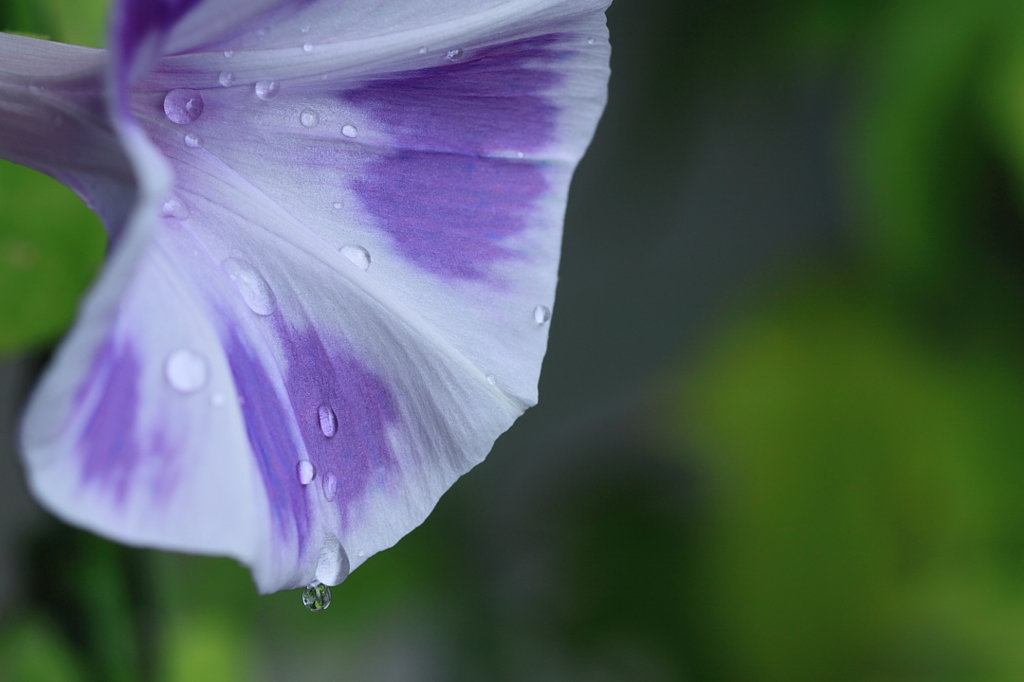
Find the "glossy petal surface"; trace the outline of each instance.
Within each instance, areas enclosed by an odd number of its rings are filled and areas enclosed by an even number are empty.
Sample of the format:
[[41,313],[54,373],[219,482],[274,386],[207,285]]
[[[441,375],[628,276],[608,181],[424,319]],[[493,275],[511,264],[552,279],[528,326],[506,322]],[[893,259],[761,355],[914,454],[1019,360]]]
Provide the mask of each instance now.
[[148,3],[122,3],[115,18],[114,77],[125,89],[115,97],[118,129],[142,181],[129,232],[31,405],[23,436],[34,489],[61,516],[132,543],[234,556],[251,566],[261,591],[342,580],[352,568],[417,526],[456,478],[484,458],[496,438],[534,401],[549,319],[534,312],[552,309],[563,213],[571,173],[589,141],[604,103],[608,53],[602,5],[590,3],[440,3],[425,10],[421,3],[282,2],[244,5],[206,0],[161,13],[142,10]]

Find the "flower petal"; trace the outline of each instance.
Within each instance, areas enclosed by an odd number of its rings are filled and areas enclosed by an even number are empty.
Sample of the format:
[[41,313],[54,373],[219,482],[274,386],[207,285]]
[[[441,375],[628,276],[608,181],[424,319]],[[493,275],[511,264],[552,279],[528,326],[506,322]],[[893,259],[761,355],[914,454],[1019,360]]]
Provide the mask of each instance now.
[[[315,579],[331,584],[420,523],[452,481],[484,458],[497,436],[534,401],[553,300],[563,213],[571,173],[589,141],[604,103],[609,48],[599,4],[564,3],[450,3],[431,11],[426,29],[421,3],[394,3],[384,17],[352,3],[278,3],[273,30],[255,38],[237,27],[229,40],[204,39],[204,52],[167,56],[123,94],[123,133],[140,174],[155,145],[174,173],[173,193],[157,197],[162,181],[148,177],[135,232],[153,235],[119,247],[120,280],[107,272],[31,404],[22,435],[33,488],[64,518],[132,543],[234,556],[249,565],[262,592],[301,585]],[[256,38],[275,40],[292,26],[299,37],[311,15],[328,23],[339,39],[305,48],[247,47]],[[216,4],[209,1],[153,30],[174,46],[179,28]],[[317,67],[301,60],[321,52]]]

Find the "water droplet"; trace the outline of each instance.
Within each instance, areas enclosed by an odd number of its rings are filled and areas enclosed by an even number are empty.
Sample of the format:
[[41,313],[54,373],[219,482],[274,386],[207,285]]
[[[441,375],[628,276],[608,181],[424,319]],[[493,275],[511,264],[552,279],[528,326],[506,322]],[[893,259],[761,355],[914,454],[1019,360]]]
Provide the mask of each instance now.
[[341,248],[341,253],[348,258],[351,262],[364,271],[368,270],[371,263],[371,258],[369,252],[361,246],[357,245],[347,245]]
[[594,45],[596,43],[596,39],[592,37],[587,39],[587,43],[590,45]]
[[364,550],[360,550],[357,552],[357,556],[362,557],[364,557],[366,553],[365,552]]
[[304,486],[309,485],[313,480],[315,476],[315,469],[313,464],[308,460],[303,459],[298,462],[297,467],[297,473],[300,484]]
[[448,50],[445,56],[450,61],[458,61],[463,58],[464,53],[461,48],[454,49]]
[[308,33],[310,30],[310,26],[308,25],[304,25],[306,26],[301,27],[300,31],[303,33]]
[[300,121],[301,125],[307,128],[311,128],[317,126],[319,122],[319,114],[315,111],[311,109],[304,109],[300,115]]
[[543,305],[539,305],[535,307],[533,315],[535,321],[539,326],[549,321],[551,317],[551,312],[549,308]]
[[314,612],[322,611],[328,608],[331,602],[331,594],[328,586],[318,581],[311,583],[303,590],[302,597],[302,603],[309,611]]
[[305,53],[310,53],[313,51],[314,47],[312,43],[307,42],[303,44],[302,48]]
[[522,159],[525,157],[525,153],[521,151],[517,151],[519,152],[516,152],[516,157],[520,159]]
[[164,203],[162,207],[162,213],[164,217],[172,217],[179,220],[183,220],[189,217],[190,212],[187,206],[179,200],[175,198],[169,198]]
[[234,82],[236,78],[233,72],[227,71],[221,71],[218,77],[218,81],[222,87],[230,87]]
[[165,377],[173,388],[183,393],[192,393],[197,391],[205,385],[207,377],[207,364],[203,357],[192,351],[185,349],[179,349],[170,355],[165,364]]
[[329,473],[324,476],[322,484],[324,496],[327,501],[334,501],[337,492],[338,484],[336,477],[333,474]]
[[341,209],[343,206],[342,202],[338,201],[334,201],[332,205],[334,209]]
[[487,383],[491,385],[495,385],[496,383],[496,378],[494,374],[488,374],[487,373],[486,378]]
[[200,91],[188,89],[174,89],[166,94],[163,104],[164,111],[168,119],[177,124],[188,124],[199,118],[204,109],[204,102]]
[[336,434],[338,424],[336,415],[331,406],[326,403],[322,403],[318,408],[318,419],[321,430],[325,437],[330,438]]
[[46,88],[44,86],[33,84],[29,84],[29,90],[32,94],[39,95],[45,92]]
[[235,53],[233,50],[225,50],[223,53],[224,57],[229,59],[233,57]]
[[255,93],[261,100],[270,100],[276,96],[280,87],[278,82],[270,80],[262,80],[255,83]]
[[342,134],[347,137],[354,138],[358,135],[358,131],[356,127],[350,124],[349,124],[342,127]]
[[249,264],[241,259],[229,258],[222,263],[221,267],[236,285],[244,301],[253,312],[262,316],[272,315],[276,307],[276,300],[271,288],[265,279]]
[[429,49],[425,46],[421,46],[418,51],[419,54],[426,54],[427,50]]
[[211,395],[211,403],[215,406],[223,406],[226,402],[226,396],[220,392],[216,392]]
[[193,133],[189,133],[184,136],[184,141],[186,145],[191,148],[199,148],[203,146],[203,141],[201,137]]
[[269,29],[265,27],[264,28],[258,29],[256,33],[259,37],[265,36]]

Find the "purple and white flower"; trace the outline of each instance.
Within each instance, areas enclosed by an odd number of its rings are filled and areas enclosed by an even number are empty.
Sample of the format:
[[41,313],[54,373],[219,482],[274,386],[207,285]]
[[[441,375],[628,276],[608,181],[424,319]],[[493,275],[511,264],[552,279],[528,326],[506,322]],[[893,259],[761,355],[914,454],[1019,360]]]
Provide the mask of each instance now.
[[234,557],[248,565],[263,593],[319,581],[336,585],[353,569],[419,524],[455,479],[484,458],[495,440],[537,397],[537,383],[553,305],[563,216],[570,177],[592,136],[606,98],[609,50],[602,0],[463,0],[362,2],[339,0],[119,0],[112,9],[109,53],[0,34],[0,156],[34,167],[68,184],[100,214],[111,239],[107,263],[29,404],[21,434],[30,488],[51,511],[73,523],[130,544]]

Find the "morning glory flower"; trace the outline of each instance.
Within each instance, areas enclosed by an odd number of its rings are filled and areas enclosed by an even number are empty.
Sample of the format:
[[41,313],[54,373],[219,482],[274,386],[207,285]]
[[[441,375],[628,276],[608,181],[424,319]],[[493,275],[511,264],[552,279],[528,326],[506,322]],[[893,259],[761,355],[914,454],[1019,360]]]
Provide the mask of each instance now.
[[60,518],[128,544],[234,557],[250,567],[259,590],[267,592],[319,582],[330,585],[420,524],[453,481],[484,458],[497,437],[535,400],[553,304],[562,223],[570,177],[592,136],[606,98],[609,49],[601,0],[472,0],[363,2],[346,0],[121,0],[113,4],[108,52],[0,34],[0,155],[61,179],[98,212],[110,236],[107,263],[29,404],[22,429],[23,454],[31,489]]

